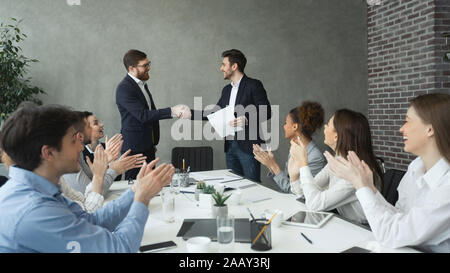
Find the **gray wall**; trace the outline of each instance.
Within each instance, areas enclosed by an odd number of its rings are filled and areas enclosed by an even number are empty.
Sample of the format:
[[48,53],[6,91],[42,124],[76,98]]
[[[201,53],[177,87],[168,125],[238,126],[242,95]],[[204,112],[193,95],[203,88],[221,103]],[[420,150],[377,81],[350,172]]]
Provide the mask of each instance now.
[[[280,105],[279,123],[280,147],[275,153],[280,165],[284,165],[289,146],[284,140],[283,123],[288,111],[305,100],[316,100],[324,105],[327,119],[337,108],[346,107],[367,113],[367,33],[365,0],[229,0],[225,1],[211,0],[81,0],[81,6],[69,6],[65,0],[0,0],[0,19],[4,22],[10,17],[23,18],[22,29],[29,36],[23,45],[25,55],[41,61],[30,68],[32,83],[41,87],[48,93],[42,97],[44,102],[68,105],[76,109],[92,110],[105,124],[106,133],[110,135],[120,131],[120,116],[115,103],[115,88],[125,74],[122,59],[124,53],[132,47],[147,52],[152,63],[149,85],[158,108],[183,103],[193,107],[193,96],[203,96],[203,106],[216,103],[225,82],[219,69],[222,51],[232,48],[238,48],[246,54],[248,61],[246,71],[247,75],[261,80],[266,88],[270,102],[274,105]],[[173,120],[161,121],[162,138],[158,147],[158,155],[165,161],[170,161],[171,147],[178,146],[211,145],[214,149],[214,168],[225,168],[225,157],[223,151],[223,141],[174,141],[169,134]],[[322,145],[323,135],[322,129],[314,138]],[[267,172],[263,166],[262,178]]]

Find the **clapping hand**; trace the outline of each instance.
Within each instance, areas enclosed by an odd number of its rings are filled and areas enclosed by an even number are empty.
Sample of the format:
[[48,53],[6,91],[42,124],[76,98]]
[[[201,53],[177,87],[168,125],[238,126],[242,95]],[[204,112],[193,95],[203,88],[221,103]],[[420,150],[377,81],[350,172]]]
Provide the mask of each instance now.
[[371,188],[375,193],[376,191],[373,181],[373,173],[369,166],[362,160],[359,159],[355,152],[349,151],[347,159],[340,157],[333,157],[327,150],[324,154],[327,159],[330,170],[334,175],[341,178],[351,182],[357,190],[363,187],[367,187]]
[[93,174],[103,179],[104,176],[108,167],[108,159],[104,149],[102,145],[98,144],[95,150],[94,155],[94,162],[93,164],[88,156],[86,156],[86,161]]
[[291,156],[289,159],[288,164],[288,172],[290,180],[291,181],[296,181],[299,179],[300,173],[299,175],[300,170],[300,166],[298,162]]
[[131,169],[138,168],[142,167],[145,161],[146,157],[141,154],[131,155],[129,155],[131,151],[129,148],[118,160],[117,160],[113,162],[110,164],[110,168],[114,170],[118,174],[124,173],[125,172]]
[[269,147],[266,153],[259,145],[255,144],[253,146],[253,150],[254,158],[262,164],[268,167],[275,161],[273,153],[272,153],[270,148]]
[[174,167],[170,164],[163,163],[155,169],[153,171],[153,168],[159,160],[158,158],[147,164],[145,162],[137,176],[137,184],[134,189],[135,191],[135,200],[142,202],[146,205],[148,205],[149,201],[160,192],[162,188],[170,183],[174,174]]
[[95,149],[94,156],[94,160],[93,164],[88,156],[86,156],[86,161],[93,174],[92,183],[92,191],[97,193],[102,194],[102,190],[104,178],[106,171],[108,167],[108,157],[106,153],[101,144],[98,144]]
[[108,162],[111,162],[115,160],[119,157],[123,142],[121,134],[115,134],[110,140],[107,135],[106,137],[105,144],[105,153],[107,154]]
[[291,157],[297,162],[298,162],[300,168],[308,165],[308,160],[307,151],[305,146],[301,141],[292,139],[290,143],[291,143],[290,152]]

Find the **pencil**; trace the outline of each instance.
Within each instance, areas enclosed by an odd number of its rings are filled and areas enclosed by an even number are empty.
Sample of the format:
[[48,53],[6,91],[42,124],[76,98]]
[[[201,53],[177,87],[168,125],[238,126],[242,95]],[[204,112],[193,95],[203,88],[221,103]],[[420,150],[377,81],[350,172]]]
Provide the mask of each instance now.
[[260,232],[257,236],[252,243],[252,244],[256,244],[255,243],[263,233],[274,217],[275,217],[276,213],[274,213],[268,222],[264,226]]

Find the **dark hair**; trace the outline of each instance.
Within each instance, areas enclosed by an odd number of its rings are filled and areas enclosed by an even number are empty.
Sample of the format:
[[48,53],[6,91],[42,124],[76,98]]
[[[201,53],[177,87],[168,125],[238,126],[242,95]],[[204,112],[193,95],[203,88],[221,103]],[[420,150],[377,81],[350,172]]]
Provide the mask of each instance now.
[[309,101],[305,101],[301,105],[297,107],[292,109],[289,113],[290,116],[295,123],[299,124],[299,128],[301,133],[307,138],[311,139],[315,131],[323,125],[324,121],[324,110],[319,103]]
[[450,163],[450,94],[434,93],[432,94],[427,94],[418,96],[410,101],[411,105],[417,113],[420,118],[427,124],[431,124],[433,128],[437,147],[439,151],[446,160]]
[[74,111],[74,113],[76,116],[77,120],[74,125],[75,129],[79,132],[84,132],[85,127],[87,124],[87,118],[93,114],[92,112],[84,111]]
[[233,49],[225,51],[222,54],[222,58],[228,57],[231,66],[232,65],[236,62],[238,66],[238,70],[243,73],[247,62],[247,60],[243,53],[240,51],[236,49]]
[[41,150],[44,145],[48,145],[55,148],[60,151],[63,138],[67,132],[67,130],[77,122],[78,118],[74,112],[65,107],[56,105],[39,106],[30,103],[20,106],[6,121],[3,127],[0,141],[1,147],[14,162],[21,168],[32,171],[41,165]]
[[382,172],[374,154],[372,147],[371,133],[369,123],[366,117],[361,113],[346,109],[340,109],[334,113],[334,120],[333,124],[338,136],[336,148],[336,152],[340,155],[346,158],[349,151],[354,151],[361,160],[363,160],[370,167],[374,174],[374,184],[377,189],[381,189],[381,182]]
[[124,55],[123,60],[124,65],[127,71],[128,71],[129,66],[134,66],[138,65],[139,61],[143,60],[148,57],[147,56],[144,52],[138,51],[140,50],[131,49]]

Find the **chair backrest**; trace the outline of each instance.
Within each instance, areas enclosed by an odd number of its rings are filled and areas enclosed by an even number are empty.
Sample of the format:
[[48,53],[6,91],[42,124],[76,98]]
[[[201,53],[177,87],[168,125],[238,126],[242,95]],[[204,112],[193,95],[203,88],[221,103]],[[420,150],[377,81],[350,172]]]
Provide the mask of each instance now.
[[381,192],[383,196],[386,200],[387,201],[394,206],[398,199],[398,193],[397,189],[400,182],[405,173],[405,171],[394,169],[389,169],[384,173],[383,180],[382,190]]
[[8,177],[2,176],[0,174],[0,187],[4,185],[8,180]]
[[172,158],[171,160],[174,167],[181,169],[182,167],[182,160],[185,159],[185,167],[190,166],[190,172],[201,171],[208,171],[213,169],[213,151],[212,147],[208,146],[204,146],[202,147],[176,147],[172,149]]

